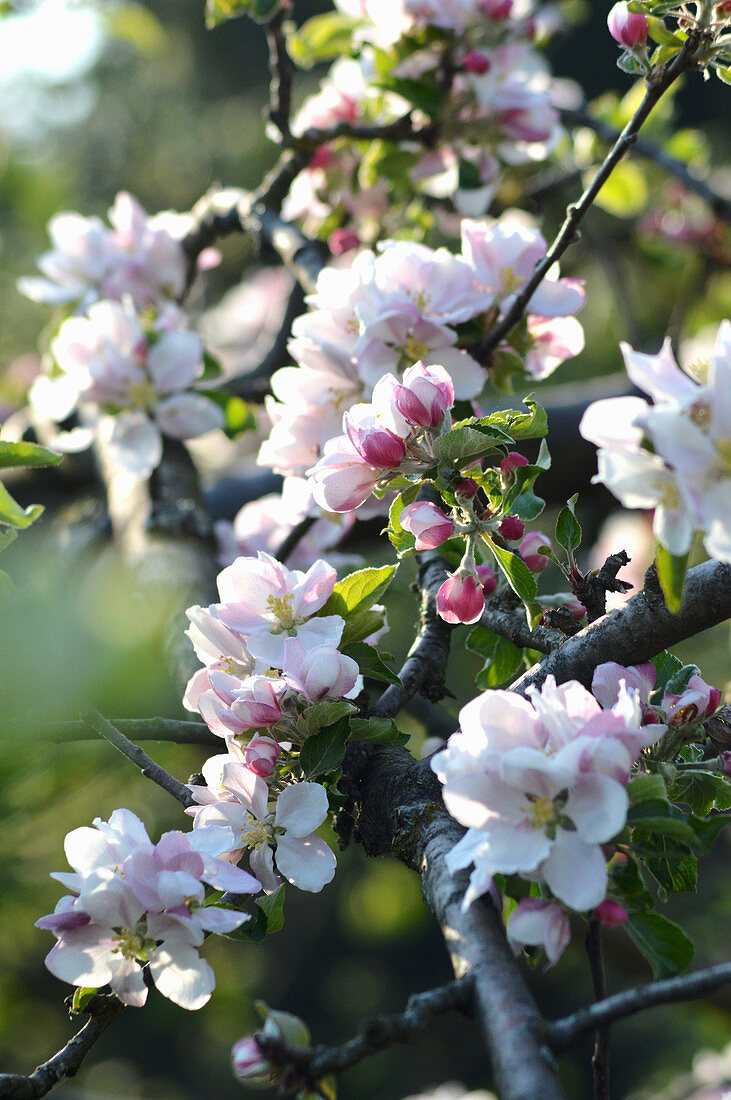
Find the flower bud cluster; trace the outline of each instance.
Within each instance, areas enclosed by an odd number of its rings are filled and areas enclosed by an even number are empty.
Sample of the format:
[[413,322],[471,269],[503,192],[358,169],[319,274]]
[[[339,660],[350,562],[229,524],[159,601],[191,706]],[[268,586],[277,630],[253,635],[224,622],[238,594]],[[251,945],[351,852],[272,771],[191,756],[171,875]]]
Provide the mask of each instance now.
[[654,536],[672,555],[681,556],[689,551],[696,530],[701,529],[707,553],[722,561],[731,562],[731,468],[729,437],[731,418],[731,321],[726,320],[720,325],[709,365],[700,367],[698,381],[679,368],[667,340],[657,355],[639,353],[626,344],[621,345],[627,372],[632,382],[652,397],[653,405],[639,397],[608,398],[591,404],[579,425],[582,436],[598,446],[598,473],[594,480],[604,483],[627,508],[654,508]]
[[335,856],[315,832],[328,815],[327,791],[318,783],[300,782],[282,788],[281,779],[293,745],[299,747],[303,739],[297,719],[313,705],[353,698],[361,692],[363,683],[357,663],[337,649],[345,625],[341,615],[318,615],[331,595],[336,581],[335,569],[318,559],[306,573],[288,568],[261,551],[257,557],[238,558],[218,576],[220,603],[187,609],[191,625],[187,632],[204,667],[190,679],[183,702],[187,709],[199,712],[212,732],[223,738],[227,751],[210,759],[202,768],[206,785],[193,785],[195,829],[214,824],[230,827],[237,838],[227,855],[236,862],[247,852],[252,869],[268,892],[276,888],[279,874],[302,889],[318,892],[334,875]]
[[344,434],[327,442],[323,458],[309,471],[313,497],[320,506],[332,512],[347,512],[359,507],[370,497],[379,482],[387,481],[398,473],[408,474],[433,467],[436,461],[430,449],[432,435],[447,426],[444,419],[454,402],[454,389],[451,377],[440,365],[426,366],[420,362],[405,370],[401,383],[393,374],[387,374],[375,385],[372,403],[355,404],[343,417]]
[[153,846],[141,821],[127,809],[116,810],[107,822],[96,819],[93,827],[76,828],[66,836],[65,851],[73,872],[52,875],[72,892],[60,899],[53,914],[41,918],[35,925],[53,932],[57,941],[45,960],[47,968],[60,979],[76,986],[98,988],[107,984],[126,1005],[142,1006],[148,995],[142,968],[146,968],[159,991],[182,1007],[196,1010],[208,1002],[216,981],[212,970],[197,952],[209,932],[229,933],[250,919],[248,914],[205,903],[205,885],[238,894],[257,893],[261,884],[248,873],[220,857],[229,850],[233,839],[229,827],[211,827],[187,833],[168,832]]
[[[596,698],[575,680],[560,686],[549,676],[541,689],[529,689],[530,700],[505,691],[486,691],[460,711],[460,730],[450,738],[445,749],[433,758],[432,766],[443,785],[446,809],[469,831],[447,857],[451,872],[474,865],[463,907],[493,888],[493,876],[501,874],[540,883],[544,898],[521,900],[509,920],[508,935],[515,943],[544,945],[550,962],[556,961],[569,941],[568,910],[593,911],[606,901],[608,878],[604,847],[624,828],[628,806],[626,786],[641,750],[657,741],[667,726],[645,723],[640,692],[632,684],[633,672],[629,669],[603,710]],[[597,669],[598,696],[607,676]]]

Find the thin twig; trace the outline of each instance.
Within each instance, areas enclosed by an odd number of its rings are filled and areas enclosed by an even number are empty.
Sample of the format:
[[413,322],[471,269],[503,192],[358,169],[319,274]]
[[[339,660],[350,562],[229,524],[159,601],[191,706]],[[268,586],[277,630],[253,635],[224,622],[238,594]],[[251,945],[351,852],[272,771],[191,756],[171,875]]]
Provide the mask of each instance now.
[[[158,718],[140,719],[114,719],[113,724],[122,733],[135,741],[159,741],[217,747],[222,746],[222,739],[211,732],[205,724],[199,721]],[[98,731],[86,721],[65,721],[39,726],[26,722],[0,723],[0,740],[27,733],[30,727],[34,736],[40,739],[57,742],[98,740]]]
[[569,206],[563,225],[542,261],[538,263],[531,277],[516,297],[506,313],[474,350],[475,356],[485,360],[523,317],[530,299],[553,265],[577,238],[577,229],[604,184],[614,169],[636,141],[638,131],[664,93],[684,71],[692,67],[699,44],[698,34],[691,33],[676,56],[662,69],[648,78],[646,93],[637,111],[620,135],[591,182],[576,203]]
[[287,1094],[298,1091],[305,1084],[312,1088],[317,1081],[329,1074],[342,1072],[381,1050],[400,1042],[404,1042],[428,1028],[436,1018],[454,1010],[465,1012],[471,1011],[473,999],[473,982],[469,977],[432,990],[412,995],[403,1013],[383,1014],[362,1021],[354,1037],[340,1046],[297,1047],[275,1038],[259,1033],[256,1037],[257,1044],[265,1057],[275,1065],[288,1071],[284,1077]]
[[274,551],[273,556],[279,561],[283,563],[285,562],[301,540],[308,532],[317,520],[317,516],[308,515],[297,523]]
[[293,322],[305,309],[304,293],[300,284],[295,281],[286,306],[279,329],[270,347],[256,368],[243,374],[233,376],[225,385],[226,391],[250,401],[261,401],[270,390],[269,382],[273,373],[291,361],[287,348]]
[[[609,1047],[610,1025],[605,1024],[597,1028],[592,1061],[595,1100],[610,1100],[609,1081]],[[596,1001],[600,1001],[606,997],[606,985],[601,938],[601,927],[597,918],[590,918],[586,943],[586,949],[590,967],[594,996]]]
[[479,624],[507,639],[520,648],[529,648],[545,654],[553,652],[564,642],[565,636],[559,630],[543,626],[538,626],[532,629],[528,626],[522,607],[510,610],[497,606],[493,607],[488,600]]
[[96,995],[87,1007],[91,1017],[71,1040],[51,1058],[37,1067],[32,1074],[26,1076],[14,1074],[0,1074],[0,1097],[4,1100],[35,1100],[46,1095],[61,1078],[75,1075],[85,1056],[122,1010],[125,1006],[113,995]]
[[266,31],[269,48],[270,92],[268,115],[269,121],[276,129],[284,144],[289,144],[291,139],[290,121],[291,107],[293,66],[287,50],[283,27],[290,11],[290,0],[282,0],[280,6],[268,24]]
[[313,151],[322,145],[341,139],[369,142],[379,140],[391,142],[399,142],[406,141],[431,146],[435,143],[437,132],[433,125],[418,126],[414,124],[411,111],[390,122],[371,125],[341,121],[326,129],[309,129],[293,140],[297,149]]
[[179,801],[186,808],[195,804],[195,800],[187,787],[172,776],[156,763],[141,749],[131,741],[107,719],[92,707],[88,705],[81,715],[81,720],[91,726],[140,769],[143,775],[153,781]]
[[[715,191],[709,184],[691,173],[686,164],[672,156],[649,140],[638,136],[633,149],[639,155],[655,163],[679,181],[689,190],[703,198],[715,215],[725,221],[731,223],[731,200]],[[615,144],[620,136],[620,132],[604,121],[594,117],[587,109],[563,109],[561,113],[563,121],[572,126],[584,126],[592,130],[603,141]]]
[[581,1037],[597,1028],[626,1018],[640,1011],[659,1005],[697,998],[731,981],[731,962],[725,962],[690,974],[666,979],[625,991],[588,1006],[567,1017],[551,1022],[548,1026],[548,1043],[554,1051],[559,1052],[571,1046]]

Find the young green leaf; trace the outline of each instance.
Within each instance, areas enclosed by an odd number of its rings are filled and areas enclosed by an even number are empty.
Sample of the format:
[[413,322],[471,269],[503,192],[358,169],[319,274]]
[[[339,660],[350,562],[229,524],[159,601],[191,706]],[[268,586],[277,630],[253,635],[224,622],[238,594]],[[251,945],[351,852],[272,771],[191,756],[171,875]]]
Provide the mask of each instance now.
[[386,664],[374,646],[362,641],[351,643],[342,650],[344,654],[357,662],[363,675],[379,681],[401,687],[401,682],[399,678]]
[[56,465],[61,462],[63,455],[33,443],[0,441],[0,468],[17,467],[40,467]]
[[6,524],[14,528],[25,529],[43,512],[43,505],[30,505],[24,508],[17,503],[1,482],[0,485],[0,524]]
[[641,912],[633,912],[624,925],[630,937],[650,964],[655,980],[671,977],[687,968],[693,958],[694,948],[692,943],[680,927],[666,918],[655,913]]
[[662,544],[658,543],[656,547],[655,562],[658,577],[668,610],[673,613],[677,612],[681,604],[689,556],[688,554],[677,556],[672,555]]
[[353,703],[347,700],[333,700],[312,705],[301,714],[297,721],[298,732],[304,737],[311,737],[321,729],[334,723],[345,716],[356,712],[357,708]]
[[522,560],[513,553],[496,545],[491,540],[488,544],[500,568],[514,592],[526,603],[532,602],[537,594],[537,583],[535,577]]
[[396,564],[387,566],[365,568],[347,576],[336,583],[334,590],[327,602],[321,610],[319,615],[340,615],[346,620],[367,610],[385,593],[397,569]]
[[354,718],[350,719],[351,731],[351,738],[355,740],[371,741],[375,743],[402,746],[408,741],[409,735],[400,731],[393,719],[372,717],[370,718]]
[[320,730],[305,741],[300,753],[300,764],[307,780],[330,773],[342,763],[347,742],[350,736],[350,726],[347,716]]
[[575,510],[578,494],[574,494],[561,511],[557,519],[555,532],[558,543],[564,548],[571,560],[580,545],[582,537],[582,529],[575,515]]

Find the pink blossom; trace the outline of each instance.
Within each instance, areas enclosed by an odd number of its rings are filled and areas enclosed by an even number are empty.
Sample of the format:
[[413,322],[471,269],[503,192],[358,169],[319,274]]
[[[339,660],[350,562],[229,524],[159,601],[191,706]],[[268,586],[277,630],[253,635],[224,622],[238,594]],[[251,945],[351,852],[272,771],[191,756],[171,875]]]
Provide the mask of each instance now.
[[241,1039],[235,1043],[232,1049],[232,1058],[234,1073],[243,1080],[247,1080],[267,1077],[271,1070],[271,1064],[262,1054],[254,1036],[249,1036]]
[[629,915],[625,907],[618,902],[606,897],[595,910],[594,915],[603,927],[608,928],[613,928],[627,921]]
[[359,247],[361,243],[359,236],[354,230],[345,228],[338,228],[333,231],[328,238],[328,247],[334,256],[339,256],[351,250]]
[[377,482],[383,475],[383,469],[370,465],[355,448],[347,436],[333,438],[325,447],[323,457],[307,472],[315,503],[331,512],[348,512],[358,508],[370,497]]
[[646,707],[649,703],[649,698],[655,686],[657,670],[651,662],[625,667],[615,662],[605,662],[598,666],[594,672],[591,687],[592,693],[604,708],[611,708],[619,698],[621,685],[624,681],[626,686],[637,691],[641,703]]
[[350,441],[365,462],[371,466],[386,469],[394,469],[398,467],[406,455],[405,441],[392,430],[381,423],[372,405],[362,404],[353,407],[350,411],[345,413],[343,419],[343,426]]
[[303,694],[308,701],[313,704],[329,699],[353,698],[359,694],[363,686],[357,663],[351,658],[339,652],[334,646],[322,645],[306,650],[300,639],[290,638],[285,643],[283,675],[290,686]]
[[421,361],[404,371],[402,384],[394,388],[394,402],[399,412],[410,422],[423,427],[432,428],[437,427],[443,419],[446,412],[453,407],[455,395],[451,377],[443,367],[437,365],[425,366]]
[[417,501],[403,509],[399,517],[399,522],[404,529],[415,536],[415,547],[417,551],[436,548],[450,538],[454,529],[454,524],[437,505],[424,501]]
[[281,754],[281,747],[273,738],[260,735],[257,732],[243,749],[244,763],[257,776],[266,779],[273,773],[277,759]]
[[564,909],[558,904],[536,898],[523,898],[510,915],[506,930],[509,941],[514,944],[540,946],[544,948],[550,966],[554,966],[570,942],[570,928],[568,916]]
[[623,1],[614,4],[608,15],[607,22],[610,33],[615,40],[626,48],[631,49],[644,43],[647,39],[648,27],[644,13],[631,11],[628,3]]
[[684,725],[713,714],[721,702],[722,694],[720,690],[706,683],[701,676],[695,674],[690,677],[685,691],[681,694],[665,694],[661,704],[667,715],[667,720],[670,725],[677,726]]
[[552,548],[549,538],[539,531],[533,531],[524,536],[518,546],[520,552],[527,567],[534,573],[538,573],[548,566],[550,559],[546,556],[538,552],[541,546]]
[[485,54],[475,50],[471,50],[464,56],[462,64],[466,72],[479,74],[483,74],[489,70],[490,66],[489,58]]
[[451,624],[463,623],[468,624],[477,622],[483,613],[485,597],[481,582],[472,573],[462,574],[458,572],[449,576],[437,591],[437,610],[442,619]]
[[528,465],[528,459],[523,455],[517,452],[512,451],[500,462],[500,469],[506,479],[510,479],[517,468]]

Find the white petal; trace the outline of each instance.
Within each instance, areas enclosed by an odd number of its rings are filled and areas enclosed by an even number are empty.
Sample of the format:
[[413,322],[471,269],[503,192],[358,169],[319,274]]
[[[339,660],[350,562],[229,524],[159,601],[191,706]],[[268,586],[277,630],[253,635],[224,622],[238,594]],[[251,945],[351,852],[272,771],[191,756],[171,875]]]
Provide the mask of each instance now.
[[156,404],[154,411],[155,420],[164,433],[176,439],[194,438],[214,429],[224,428],[225,417],[222,409],[214,402],[202,395],[188,392],[176,394]]
[[194,948],[178,944],[168,946],[164,943],[153,952],[150,960],[149,969],[156,986],[163,995],[182,1007],[191,1010],[196,1010],[206,1004],[215,986],[215,975],[208,963],[200,957]]
[[162,442],[159,430],[143,413],[126,413],[116,417],[103,418],[100,422],[100,434],[106,441],[110,459],[114,465],[125,471],[141,478],[147,478],[159,463],[162,456]]
[[555,896],[576,911],[585,911],[595,908],[606,896],[607,882],[606,864],[601,848],[597,845],[587,845],[574,833],[559,829],[549,857],[541,867],[541,874]]
[[311,782],[303,782],[290,785],[279,797],[276,804],[275,825],[285,828],[289,835],[297,838],[306,837],[322,824],[327,815],[329,807],[327,793],[322,785]]
[[45,964],[51,973],[63,981],[80,986],[99,987],[107,984],[111,980],[113,972],[112,959],[111,929],[102,929],[94,924],[70,931],[63,936],[46,957]]
[[628,798],[626,790],[620,783],[605,775],[589,774],[581,777],[572,791],[563,812],[573,821],[582,840],[589,844],[605,843],[618,834],[624,826],[627,814]]
[[276,860],[277,868],[288,881],[301,889],[311,892],[319,892],[334,876],[336,868],[336,858],[329,846],[317,834],[313,833],[304,838],[292,838],[285,834],[279,841],[276,851]]

